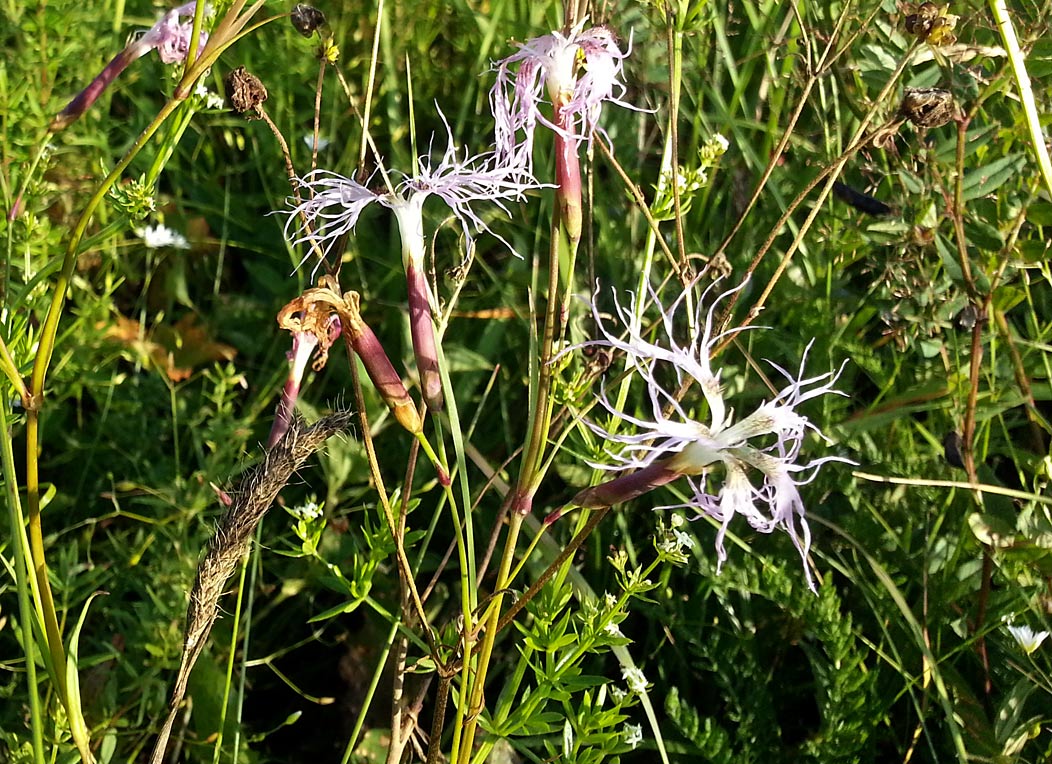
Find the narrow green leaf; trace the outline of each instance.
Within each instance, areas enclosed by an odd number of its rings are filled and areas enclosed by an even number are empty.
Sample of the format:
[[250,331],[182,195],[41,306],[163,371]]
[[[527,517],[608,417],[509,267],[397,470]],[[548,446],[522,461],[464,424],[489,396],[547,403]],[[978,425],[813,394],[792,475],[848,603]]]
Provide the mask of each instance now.
[[66,701],[66,710],[71,734],[84,764],[94,764],[95,760],[90,747],[90,733],[84,717],[81,702],[78,666],[79,638],[90,606],[96,597],[104,593],[97,591],[89,596],[82,609],[75,627],[71,635],[67,651],[67,669],[66,674],[67,686],[63,689]]
[[971,171],[966,171],[962,186],[962,200],[967,201],[981,197],[991,193],[1000,187],[1020,171],[1026,163],[1026,155],[1021,153],[1014,153],[996,160],[984,166]]

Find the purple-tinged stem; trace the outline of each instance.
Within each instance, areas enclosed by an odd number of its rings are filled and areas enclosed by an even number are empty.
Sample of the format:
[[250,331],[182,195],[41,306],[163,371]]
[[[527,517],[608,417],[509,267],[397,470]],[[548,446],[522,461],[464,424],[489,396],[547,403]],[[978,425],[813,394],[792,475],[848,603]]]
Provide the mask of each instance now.
[[133,43],[117,54],[95,78],[77,95],[69,103],[60,113],[53,118],[49,126],[49,132],[54,133],[63,129],[75,121],[90,108],[105,90],[132,62],[148,52],[150,47]]
[[11,206],[6,217],[8,222],[14,222],[21,214],[23,210],[23,197],[21,193],[17,195],[17,196],[14,202]]
[[416,262],[411,261],[406,264],[406,273],[411,334],[423,398],[429,410],[434,413],[442,410],[444,404],[436,344],[426,277],[423,271]]
[[625,475],[581,491],[571,499],[570,504],[584,508],[594,508],[607,507],[626,502],[674,480],[684,474],[669,467],[666,459],[652,464],[634,473]]
[[289,373],[276,409],[274,422],[265,447],[269,450],[283,438],[289,428],[301,388],[303,378],[308,362],[318,343],[318,338],[310,332],[293,332],[293,347],[288,356],[290,367]]

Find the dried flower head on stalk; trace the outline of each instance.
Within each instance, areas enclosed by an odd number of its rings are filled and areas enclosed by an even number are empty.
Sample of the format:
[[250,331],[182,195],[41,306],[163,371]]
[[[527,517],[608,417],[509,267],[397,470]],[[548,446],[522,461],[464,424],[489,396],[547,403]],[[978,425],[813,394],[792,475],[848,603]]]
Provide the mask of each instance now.
[[277,320],[280,327],[292,333],[292,349],[286,354],[289,365],[289,372],[276,410],[274,423],[267,441],[267,448],[272,447],[281,440],[290,425],[308,362],[314,356],[312,368],[316,373],[324,368],[327,362],[330,348],[342,332],[341,318],[329,304],[319,300],[311,300],[305,294],[290,302],[278,315]]
[[303,36],[309,38],[321,27],[326,24],[326,18],[323,12],[319,9],[313,6],[305,4],[296,4],[290,13],[290,19],[295,29]]
[[[733,517],[743,515],[754,529],[768,534],[776,528],[786,530],[802,557],[809,586],[815,588],[806,561],[811,537],[798,487],[811,481],[821,465],[831,461],[852,462],[837,456],[799,461],[807,431],[828,440],[797,407],[806,401],[829,393],[843,394],[833,388],[840,371],[804,378],[805,353],[797,376],[772,363],[788,384],[770,401],[763,403],[747,416],[736,420],[723,397],[719,371],[712,371],[709,355],[720,342],[738,329],[713,335],[713,312],[720,301],[738,290],[732,290],[715,298],[705,315],[702,306],[713,287],[708,288],[699,304],[694,324],[700,329],[685,346],[677,343],[676,319],[687,293],[683,293],[667,310],[661,307],[661,323],[665,337],[660,343],[646,340],[633,303],[623,307],[614,293],[616,313],[625,326],[627,338],[608,329],[594,300],[592,312],[603,338],[581,345],[612,348],[625,354],[628,367],[644,381],[652,420],[619,410],[602,391],[598,402],[612,415],[612,421],[631,424],[635,431],[612,430],[590,421],[588,427],[607,442],[605,449],[611,461],[594,467],[627,474],[580,492],[570,502],[579,507],[601,507],[621,503],[684,476],[693,496],[684,505],[713,518],[722,524],[715,540],[719,566],[727,559],[723,541]],[[658,380],[662,369],[670,370],[678,388],[687,379],[697,386],[708,408],[709,422],[694,420],[685,405]],[[722,482],[714,494],[705,479]],[[760,476],[762,482],[757,487],[750,475]]]
[[[278,326],[292,332],[294,336],[314,336],[316,345],[320,344],[322,354],[326,355],[329,347],[335,339],[333,332],[334,327],[345,336],[360,359],[369,377],[399,423],[408,431],[415,434],[421,431],[422,425],[414,403],[378,339],[360,314],[360,294],[352,291],[341,293],[336,278],[323,275],[317,287],[308,289],[285,306],[278,314]],[[315,364],[315,369],[324,364],[324,355]]]

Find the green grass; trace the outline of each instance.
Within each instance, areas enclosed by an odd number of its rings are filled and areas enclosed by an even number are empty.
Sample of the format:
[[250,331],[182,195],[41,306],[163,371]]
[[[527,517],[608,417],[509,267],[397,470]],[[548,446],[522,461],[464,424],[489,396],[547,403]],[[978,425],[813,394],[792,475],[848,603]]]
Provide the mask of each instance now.
[[[1025,654],[1005,622],[1049,630],[1052,294],[1048,239],[1052,205],[1034,150],[1033,115],[1049,112],[1049,3],[1008,7],[1033,90],[1026,104],[990,7],[957,3],[956,43],[935,49],[904,31],[905,7],[865,0],[859,4],[681,3],[670,20],[659,4],[621,2],[592,8],[589,23],[608,22],[621,37],[630,110],[606,104],[594,146],[583,148],[585,228],[570,283],[567,245],[555,249],[569,291],[566,344],[601,338],[588,305],[595,292],[607,329],[616,331],[612,287],[623,306],[642,280],[667,307],[682,294],[680,253],[702,278],[688,298],[696,303],[717,271],[728,275],[713,295],[745,279],[726,326],[764,326],[738,335],[711,360],[738,420],[785,384],[767,360],[795,373],[807,345],[809,376],[843,367],[837,390],[799,408],[829,439],[806,438],[801,459],[841,456],[800,489],[812,532],[813,594],[789,535],[756,533],[742,517],[729,524],[726,561],[717,574],[717,521],[703,518],[682,525],[694,544],[681,556],[655,547],[692,495],[683,478],[610,510],[573,510],[539,535],[538,521],[610,475],[589,466],[618,450],[581,422],[619,431],[594,399],[601,389],[628,414],[653,418],[644,383],[615,351],[605,364],[577,349],[541,364],[556,192],[546,187],[500,211],[480,204],[483,219],[523,257],[484,232],[469,245],[439,200],[424,205],[428,276],[449,321],[441,341],[448,402],[443,415],[425,415],[422,436],[453,477],[447,490],[417,439],[398,424],[357,360],[337,341],[324,368],[307,373],[296,408],[309,422],[336,409],[357,412],[351,433],[331,439],[285,486],[221,602],[221,614],[195,667],[167,749],[185,761],[322,762],[422,760],[459,753],[459,762],[1046,761],[1052,754],[1050,644]],[[224,510],[222,500],[261,459],[288,370],[289,335],[274,322],[278,311],[320,277],[282,234],[290,188],[280,147],[267,126],[224,109],[178,110],[136,154],[92,213],[78,243],[72,234],[104,180],[167,103],[182,72],[150,54],[133,63],[77,122],[50,136],[49,122],[129,40],[167,9],[148,3],[0,3],[0,199],[16,213],[0,222],[4,401],[19,401],[17,380],[43,374],[37,485],[29,478],[30,401],[4,409],[6,530],[0,537],[0,758],[12,761],[146,761],[168,710],[194,574]],[[563,24],[561,5],[502,0],[481,4],[412,2],[323,6],[340,58],[323,73],[318,167],[367,178],[377,166],[410,173],[415,155],[444,149],[443,112],[458,145],[477,152],[493,143],[493,63]],[[225,73],[242,64],[268,87],[267,113],[287,140],[298,175],[310,171],[321,38],[302,38],[283,17],[254,30],[223,53],[202,82],[220,93]],[[364,317],[419,402],[398,230],[389,211],[372,204],[337,255],[340,289],[360,292]],[[507,549],[512,576],[497,575],[512,527],[501,512],[521,475],[533,389],[551,371],[553,412],[531,514]],[[903,87],[950,89],[963,121],[925,129],[901,123],[878,145],[867,139],[897,120]],[[538,579],[546,582],[494,641],[472,753],[467,710],[483,641],[488,606],[507,612]],[[665,167],[696,174],[716,132],[730,148],[674,206]],[[832,167],[844,183],[891,206],[890,215],[872,216],[822,192]],[[40,601],[32,580],[34,491],[54,607]],[[49,363],[41,333],[69,250],[68,284]],[[147,249],[135,229],[160,222],[188,237],[190,248]],[[552,132],[538,128],[534,173],[555,182]],[[685,414],[709,422],[707,399],[693,386],[680,389]],[[641,300],[643,336],[664,339],[656,307]],[[623,672],[636,665],[647,677],[645,693],[628,692]],[[547,569],[581,530],[590,531],[567,563]],[[370,81],[368,132],[376,147],[358,167]],[[947,460],[944,438],[965,435],[962,461]],[[726,477],[718,468],[700,479],[715,494]],[[320,518],[292,513],[311,500],[325,508]],[[290,10],[268,1],[255,21]],[[639,748],[626,743],[629,725],[641,725]],[[135,219],[143,195],[156,209]],[[475,670],[459,665],[468,645]]]

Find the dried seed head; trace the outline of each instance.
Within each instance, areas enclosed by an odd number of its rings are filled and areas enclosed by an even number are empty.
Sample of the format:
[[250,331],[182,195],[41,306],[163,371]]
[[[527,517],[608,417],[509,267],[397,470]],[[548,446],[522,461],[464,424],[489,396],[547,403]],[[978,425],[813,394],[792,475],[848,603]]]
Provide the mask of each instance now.
[[905,31],[928,43],[933,46],[943,46],[950,45],[957,41],[953,32],[960,17],[949,13],[949,6],[939,6],[931,2],[924,2],[919,5],[914,12],[905,16],[903,24]]
[[309,38],[320,27],[327,23],[323,12],[313,6],[305,4],[298,4],[291,10],[290,17],[293,26],[303,36]]
[[259,118],[258,111],[261,106],[268,98],[267,90],[259,78],[249,73],[242,65],[228,73],[224,81],[226,89],[227,100],[233,110],[249,119]]
[[958,110],[951,91],[939,88],[905,88],[900,114],[917,127],[932,128],[941,126],[958,118]]

